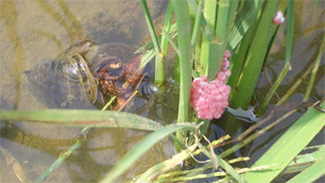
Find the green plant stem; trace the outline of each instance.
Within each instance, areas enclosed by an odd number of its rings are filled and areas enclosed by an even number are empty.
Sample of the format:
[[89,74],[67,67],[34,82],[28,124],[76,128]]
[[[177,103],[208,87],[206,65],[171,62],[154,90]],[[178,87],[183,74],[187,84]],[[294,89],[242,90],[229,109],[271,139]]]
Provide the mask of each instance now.
[[[160,54],[160,50],[158,41],[153,24],[151,18],[150,13],[147,6],[146,0],[140,0],[140,3],[144,12],[145,19],[147,23],[151,37],[153,44],[154,44],[155,54],[156,59],[155,60],[155,85],[159,87],[158,88],[164,83],[165,79],[165,65],[164,60]],[[164,44],[166,43],[161,43]]]
[[245,65],[238,81],[237,90],[232,90],[231,93],[232,98],[231,99],[231,103],[235,109],[239,107],[246,109],[249,105],[252,97],[254,93],[255,89],[259,76],[268,47],[268,44],[271,38],[269,34],[273,25],[272,24],[272,20],[275,13],[276,13],[279,0],[274,0],[270,1],[266,1],[265,7],[260,19],[255,36],[253,40],[250,48],[247,55]]
[[74,151],[80,147],[81,143],[80,139],[79,141],[78,139],[67,151],[60,155],[58,159],[53,162],[50,167],[48,167],[46,171],[36,180],[35,179],[35,183],[38,183],[44,181],[53,170],[61,165],[63,161],[71,155]]
[[216,39],[217,40],[211,43],[210,42],[209,59],[209,63],[208,68],[207,77],[209,81],[214,80],[221,67],[223,59],[223,57],[227,43],[226,42],[228,36],[227,35],[228,26],[227,28],[228,21],[227,23],[228,18],[229,6],[229,0],[219,0],[218,3],[217,20],[215,33]]
[[[199,4],[197,8],[196,7],[195,21],[194,25],[193,32],[192,36],[191,41],[192,46],[196,45],[197,42],[200,34],[201,27],[200,24],[201,26],[202,15],[203,15],[202,13],[203,1],[199,1]],[[190,2],[192,2],[191,0]]]
[[164,25],[162,29],[163,30],[165,30],[167,34],[162,34],[161,37],[161,41],[160,45],[161,51],[161,57],[155,58],[159,59],[156,61],[155,70],[155,84],[160,88],[158,89],[162,89],[163,84],[165,81],[166,76],[165,75],[165,65],[167,56],[168,46],[168,42],[170,42],[171,38],[170,39],[170,34],[172,22],[173,8],[173,4],[171,1],[168,3],[168,7],[165,16]]
[[307,101],[310,95],[314,82],[319,66],[324,50],[325,40],[325,36],[323,36],[323,40],[318,53],[314,67],[312,71],[311,75],[307,88],[303,101],[305,101],[303,102]]
[[[177,39],[179,51],[180,51],[179,57],[180,75],[180,91],[178,109],[177,123],[183,123],[188,121],[189,117],[190,95],[192,75],[192,61],[193,57],[192,55],[191,38],[191,34],[190,17],[188,5],[186,1],[173,0],[176,21],[178,33]],[[181,141],[185,141],[185,137],[179,132],[177,132],[176,135],[177,138],[181,139]],[[176,148],[180,149],[176,143]]]
[[[180,53],[179,57],[180,59],[180,97],[179,102],[178,119],[178,123],[180,123],[188,121],[190,92],[191,82],[192,60],[192,51],[191,44],[190,39],[191,41],[190,19],[188,5],[187,1],[182,1],[174,0],[173,2],[174,6],[176,21],[178,33],[178,46]],[[176,135],[179,139],[180,134]]]
[[161,29],[162,31],[162,35],[166,37],[165,38],[169,43],[172,47],[178,56],[179,54],[179,50],[174,42],[167,31],[163,28]]
[[164,60],[167,56],[168,46],[168,36],[170,39],[170,35],[169,35],[171,30],[172,24],[173,6],[173,4],[171,0],[168,5],[165,17],[163,29],[164,30],[169,34],[162,34],[161,39],[161,52],[163,56]]
[[293,30],[294,28],[294,0],[288,0],[288,13],[287,28],[286,41],[285,60],[285,64],[275,82],[272,86],[270,90],[267,94],[265,98],[258,109],[257,110],[257,115],[260,116],[264,114],[266,108],[274,94],[289,70],[291,70],[290,62],[292,49]]
[[285,77],[288,71],[292,69],[291,68],[290,63],[285,63],[285,65],[282,69],[279,75],[276,80],[272,86],[270,90],[267,94],[265,98],[260,106],[257,110],[257,116],[262,116],[265,112],[265,110],[269,102],[273,96],[276,90],[281,83],[282,81]]
[[245,35],[236,50],[231,59],[231,63],[230,67],[231,71],[231,75],[228,80],[228,84],[232,87],[232,90],[237,88],[237,82],[243,69],[247,51],[248,50],[252,39],[256,30],[257,24],[256,22],[254,25],[250,27],[250,28]]
[[303,74],[294,84],[286,93],[276,104],[276,106],[278,106],[284,104],[288,98],[292,95],[297,88],[306,78],[309,73],[313,68],[314,64],[311,64],[308,68]]
[[[212,64],[210,66],[210,59],[212,62],[213,58],[210,57],[215,57],[216,55],[215,48],[216,50],[216,41],[209,40],[206,35],[205,33],[203,36],[202,43],[200,51],[200,64],[201,66],[200,71],[200,75],[204,75],[208,76],[209,68]],[[213,31],[212,34],[213,36],[214,34],[215,25],[216,17],[217,5],[217,1],[213,0],[206,0],[204,3],[204,17],[206,21],[208,29]],[[211,78],[208,77],[209,81]],[[215,77],[214,75],[214,78],[211,79],[214,79]]]
[[197,143],[194,144],[190,146],[191,147],[186,148],[179,153],[175,155],[173,155],[173,157],[158,164],[150,168],[144,172],[141,176],[137,178],[135,183],[139,183],[154,179],[154,177],[155,177],[168,171],[171,169],[173,169],[178,166],[179,166],[179,162],[183,161],[188,158],[189,158],[190,154],[191,153],[198,147]]
[[240,16],[236,17],[235,24],[232,29],[230,41],[227,47],[227,49],[232,50],[234,50],[237,46],[255,21],[256,17],[262,6],[265,0],[250,0],[246,1],[240,1],[241,5],[240,5],[243,10],[239,12]]

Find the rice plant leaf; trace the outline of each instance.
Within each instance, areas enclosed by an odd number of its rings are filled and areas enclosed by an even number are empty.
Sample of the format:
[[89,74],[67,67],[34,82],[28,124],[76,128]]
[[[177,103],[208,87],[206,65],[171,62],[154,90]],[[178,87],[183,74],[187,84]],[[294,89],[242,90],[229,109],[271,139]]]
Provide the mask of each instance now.
[[144,12],[144,14],[149,30],[154,46],[156,52],[159,52],[159,45],[157,37],[155,31],[151,18],[147,5],[146,0],[140,0],[140,3]]
[[210,42],[209,56],[209,60],[207,76],[208,80],[214,80],[221,67],[223,59],[223,57],[227,43],[226,43],[228,36],[227,28],[228,21],[227,23],[229,11],[229,0],[219,0],[218,3],[218,9],[216,13],[217,13],[216,21],[216,26],[215,31],[216,41]]
[[192,65],[192,60],[193,58],[191,44],[191,31],[189,10],[187,1],[181,1],[175,0],[173,1],[178,34],[178,46],[180,53],[179,57],[180,61],[180,91],[178,117],[178,123],[180,123],[188,121],[189,108],[190,104],[189,105],[190,94]]
[[[149,30],[154,46],[155,52],[156,52],[155,57],[156,55],[155,64],[155,83],[157,86],[161,86],[164,82],[165,78],[165,66],[164,61],[162,57],[159,53],[160,53],[160,50],[158,40],[155,31],[148,8],[146,1],[147,0],[140,0],[140,3],[142,7],[144,13],[145,19],[147,23]],[[163,37],[162,38],[163,40]]]
[[172,47],[176,53],[178,56],[179,54],[179,50],[174,42],[168,33],[165,29],[165,28],[162,27],[161,30],[162,30],[162,34]]
[[291,179],[286,183],[308,182],[313,182],[319,178],[325,175],[325,169],[324,167],[325,163],[325,159],[321,159],[323,160],[318,161],[302,172],[294,177],[294,178]]
[[172,156],[171,158],[160,163],[152,167],[145,172],[138,178],[136,179],[136,183],[140,183],[145,181],[146,180],[148,181],[152,179],[158,175],[163,173],[177,166],[179,166],[179,162],[180,162],[188,158],[193,151],[197,148],[197,144],[193,144],[193,145],[189,147],[177,154]]
[[225,161],[219,156],[215,156],[217,157],[219,166],[223,168],[228,173],[239,183],[244,183],[246,182],[243,177],[243,176],[238,173],[232,166]]
[[164,59],[165,57],[166,59],[168,48],[168,38],[172,39],[171,38],[169,33],[170,33],[172,25],[171,22],[172,24],[173,9],[173,5],[171,1],[170,1],[167,8],[164,22],[164,26],[163,28],[168,34],[162,34],[161,37],[161,51]]
[[[149,61],[151,61],[152,58],[157,55],[157,53],[154,48],[152,41],[150,42],[136,50],[135,53],[138,53],[145,52],[142,57],[141,60],[140,67],[138,68],[144,68]],[[176,25],[177,24],[172,24],[169,32],[171,37],[171,38],[175,38],[177,36]],[[157,41],[161,41],[161,39],[162,35],[159,35],[157,39],[159,40]]]
[[65,159],[71,155],[74,151],[80,147],[81,143],[81,141],[80,140],[76,140],[78,141],[67,150],[67,151],[60,155],[60,157],[50,166],[47,169],[36,181],[35,179],[35,183],[38,183],[43,181],[51,174],[53,170],[57,168],[63,163]]
[[[289,128],[287,132],[279,138],[273,146],[252,166],[252,168],[263,165],[271,165],[276,164],[272,170],[263,172],[251,172],[245,173],[244,177],[247,182],[258,182],[261,180],[266,183],[271,182],[276,176],[280,174],[283,169],[296,157],[300,151],[309,144],[309,143],[318,133],[325,125],[325,113],[324,113],[317,109],[312,107]],[[325,102],[320,106],[325,109]]]
[[269,34],[272,29],[273,23],[272,25],[272,20],[274,15],[277,11],[278,3],[279,5],[279,0],[274,0],[270,1],[266,1],[265,7],[258,24],[256,32],[246,57],[247,58],[237,85],[237,90],[231,90],[231,103],[234,108],[243,107],[241,108],[245,109],[249,106],[252,97],[255,91],[255,87],[259,78],[259,74],[262,68],[267,51],[269,46],[269,42],[271,38],[270,34]]
[[294,19],[295,13],[294,15],[295,5],[295,0],[289,0],[288,3],[288,11],[287,15],[288,15],[287,21],[287,25],[286,30],[287,28],[286,35],[286,44],[285,57],[285,61],[286,63],[290,62],[291,58],[292,48],[293,32],[294,28]]
[[310,79],[308,83],[308,84],[304,97],[303,101],[307,101],[310,95],[312,88],[313,87],[317,72],[318,71],[321,59],[324,52],[325,42],[325,36],[324,34],[322,43],[319,49],[315,64],[315,65],[311,73]]
[[232,50],[234,50],[237,46],[249,28],[254,22],[257,14],[265,0],[254,0],[252,1],[246,1],[246,4],[245,4],[247,11],[241,13],[236,20],[235,25],[233,28],[231,35],[230,41],[227,49]]
[[4,110],[0,110],[0,119],[3,120],[21,121],[30,122],[36,122],[52,124],[68,126],[77,127],[112,127],[129,128],[145,130],[157,130],[163,126],[157,122],[141,116],[134,114],[124,112],[108,111],[86,110],[59,110],[55,109],[53,110],[32,110],[18,111]]
[[[200,5],[200,3],[198,6],[195,0],[188,0],[189,5],[190,9],[194,12],[200,11],[201,13],[200,18],[201,16],[201,20],[198,22],[200,23],[203,30],[203,32],[206,37],[209,41],[213,41],[214,39],[214,32],[211,30],[214,30],[210,28],[207,22],[207,21],[204,16],[202,16],[203,11],[201,6]],[[201,3],[202,6],[204,3],[205,2]],[[195,32],[195,31],[196,30],[192,31]]]
[[167,136],[177,131],[184,130],[192,130],[196,128],[198,128],[198,124],[192,123],[183,123],[179,124],[174,124],[163,127],[152,133],[147,136],[143,139],[131,150],[116,164],[114,165],[105,177],[105,178],[100,181],[101,183],[105,183],[114,182],[114,180],[124,173],[134,162],[146,152],[155,144]]
[[[315,148],[319,149],[314,152],[300,155],[299,155],[283,170],[279,176],[280,177],[287,174],[290,174],[303,171],[304,170],[310,166],[312,164],[321,160],[325,159],[325,155],[324,157],[325,151],[325,144],[323,145],[317,146],[315,147],[314,145],[314,148]],[[307,147],[309,148],[305,148],[304,151],[308,149],[309,150],[311,150],[312,147]]]
[[[215,53],[216,47],[217,42],[216,44],[215,37],[212,41],[207,37],[208,33],[204,33],[202,40],[200,58],[201,67],[200,75],[204,75],[208,76],[210,68],[213,64],[209,63],[213,61],[216,56],[216,51]],[[206,0],[204,3],[204,16],[203,16],[205,19],[207,24],[208,30],[213,30],[212,32],[213,38],[214,36],[216,19],[217,5],[217,1],[211,0]],[[208,80],[211,80],[215,78],[215,74],[214,77],[211,76],[211,78],[208,77]],[[205,29],[202,31],[205,32]]]
[[194,8],[191,9],[193,9],[197,6],[196,10],[195,18],[194,29],[193,27],[193,32],[192,36],[191,41],[192,46],[196,45],[198,39],[200,34],[201,26],[200,27],[201,23],[201,22],[203,15],[202,13],[203,1],[199,1],[199,4],[197,5],[196,4],[195,0],[190,0],[189,3],[190,4],[194,4]]

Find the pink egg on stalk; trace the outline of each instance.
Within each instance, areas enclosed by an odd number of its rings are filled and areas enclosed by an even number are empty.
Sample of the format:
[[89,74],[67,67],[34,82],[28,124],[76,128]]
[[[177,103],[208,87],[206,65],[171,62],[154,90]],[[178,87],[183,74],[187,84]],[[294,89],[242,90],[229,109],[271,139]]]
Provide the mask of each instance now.
[[273,19],[273,23],[277,25],[278,25],[282,24],[285,20],[284,13],[282,11],[278,11],[274,17]]

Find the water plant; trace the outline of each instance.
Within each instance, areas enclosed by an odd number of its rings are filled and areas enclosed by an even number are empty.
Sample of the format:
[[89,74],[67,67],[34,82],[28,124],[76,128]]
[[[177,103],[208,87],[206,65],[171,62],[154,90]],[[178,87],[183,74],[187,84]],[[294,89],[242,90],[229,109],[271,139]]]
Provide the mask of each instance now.
[[[146,152],[155,144],[164,138],[171,137],[178,152],[172,157],[150,168],[131,182],[172,182],[203,179],[243,182],[270,182],[275,180],[277,176],[282,176],[293,172],[297,175],[287,182],[313,182],[325,174],[325,170],[320,168],[325,159],[320,154],[324,153],[324,144],[314,147],[306,147],[310,142],[325,126],[324,99],[320,99],[315,103],[307,102],[311,92],[323,53],[325,41],[325,35],[317,52],[316,62],[305,71],[304,78],[311,72],[310,80],[303,100],[294,106],[289,106],[290,110],[277,119],[271,119],[283,108],[279,107],[266,112],[267,107],[272,103],[276,105],[283,104],[302,81],[297,81],[285,96],[275,101],[271,101],[289,71],[294,68],[290,66],[294,28],[295,0],[282,1],[278,0],[267,1],[261,0],[244,1],[234,0],[207,0],[203,1],[189,0],[185,1],[175,0],[168,2],[164,24],[159,30],[155,29],[145,0],[140,0],[152,41],[146,45],[142,57],[141,68],[153,59],[155,66],[154,84],[162,94],[167,83],[166,68],[167,46],[171,46],[176,54],[174,73],[175,90],[179,94],[177,123],[163,126],[159,122],[133,114],[120,112],[123,107],[116,111],[109,111],[105,110],[117,97],[113,97],[101,111],[79,110],[52,110],[18,111],[0,110],[0,120],[32,122],[37,122],[74,127],[84,127],[80,134],[84,134],[88,129],[96,127],[107,128],[128,128],[149,131],[153,131],[144,138],[116,164],[109,171],[99,182],[114,182]],[[231,138],[228,134],[211,142],[206,138],[210,120],[219,118],[228,106],[232,108],[240,108],[245,109],[252,107],[260,120],[238,136]],[[252,166],[246,167],[234,168],[233,164],[244,161],[249,161],[250,157],[240,157],[234,158],[228,157],[241,148],[247,145],[298,111],[310,107]],[[269,90],[260,101],[254,99],[257,83],[270,54],[279,26],[286,26],[286,37],[285,60],[282,69]],[[63,153],[35,182],[41,182],[68,157],[82,144],[82,140],[77,139],[67,152]],[[207,159],[202,166],[189,169],[179,169],[179,163],[203,162],[195,159],[198,154],[205,155]],[[233,144],[221,153],[217,154],[215,150],[228,144]],[[298,155],[303,151],[313,148],[314,152]],[[205,173],[211,170],[218,170],[211,173]],[[296,161],[298,166],[294,166]]]

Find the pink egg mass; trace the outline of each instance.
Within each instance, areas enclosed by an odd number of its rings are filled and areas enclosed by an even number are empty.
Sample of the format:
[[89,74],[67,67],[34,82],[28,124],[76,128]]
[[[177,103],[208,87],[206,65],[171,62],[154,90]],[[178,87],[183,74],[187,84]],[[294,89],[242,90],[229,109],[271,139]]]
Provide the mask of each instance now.
[[273,19],[273,23],[277,25],[278,25],[282,24],[285,20],[284,13],[282,11],[278,11],[274,17]]
[[207,76],[203,76],[194,79],[191,88],[191,98],[190,102],[196,112],[196,115],[198,118],[212,120],[213,118],[217,119],[220,118],[223,113],[228,105],[228,100],[229,94],[231,89],[230,86],[226,85],[227,78],[231,75],[231,71],[228,68],[230,63],[228,59],[230,56],[230,52],[227,50],[224,55],[223,60],[222,67],[217,75],[216,79],[210,82],[207,82]]

